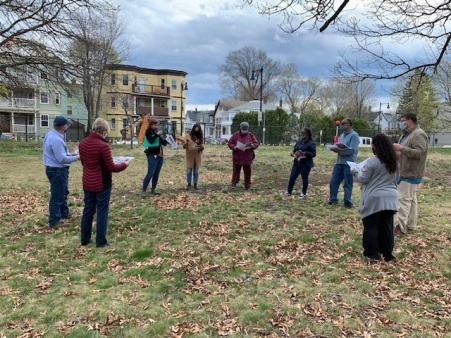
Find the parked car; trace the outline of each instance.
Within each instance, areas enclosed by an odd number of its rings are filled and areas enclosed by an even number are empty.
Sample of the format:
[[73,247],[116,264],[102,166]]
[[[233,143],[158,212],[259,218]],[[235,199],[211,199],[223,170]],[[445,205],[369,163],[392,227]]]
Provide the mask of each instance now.
[[229,141],[225,138],[217,138],[219,144],[227,144],[228,142]]
[[[114,141],[114,144],[126,144],[130,145],[131,143],[131,141],[129,140],[117,140],[119,141]],[[138,144],[138,142],[137,138],[134,138],[133,140],[133,144],[136,145]]]
[[205,140],[205,144],[211,145],[215,145],[219,143],[218,142],[216,138],[210,137],[206,137]]
[[223,145],[228,143],[228,140],[224,138],[219,138],[207,137],[205,138],[205,142],[206,144],[217,145]]
[[0,140],[14,140],[14,136],[11,134],[0,134]]

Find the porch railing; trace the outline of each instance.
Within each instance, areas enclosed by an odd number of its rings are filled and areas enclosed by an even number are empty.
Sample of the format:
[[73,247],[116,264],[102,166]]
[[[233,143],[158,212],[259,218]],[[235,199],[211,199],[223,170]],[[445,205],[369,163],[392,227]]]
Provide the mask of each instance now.
[[[14,124],[13,127],[13,133],[27,133],[31,134],[36,132],[36,125],[29,125],[25,126],[24,124]],[[27,127],[27,130],[24,128]]]
[[18,98],[14,98],[12,99],[6,99],[0,100],[0,107],[20,108],[34,108],[35,106],[35,99]]

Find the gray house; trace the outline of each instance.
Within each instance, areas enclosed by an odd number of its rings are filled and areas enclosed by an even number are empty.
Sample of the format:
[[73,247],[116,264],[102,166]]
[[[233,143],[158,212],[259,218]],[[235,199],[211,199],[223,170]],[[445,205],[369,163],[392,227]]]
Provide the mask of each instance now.
[[203,132],[205,138],[216,137],[215,134],[214,110],[202,111],[198,111],[197,109],[193,111],[187,111],[186,115],[185,124],[185,132],[189,132],[192,128],[195,123],[199,123],[202,127]]

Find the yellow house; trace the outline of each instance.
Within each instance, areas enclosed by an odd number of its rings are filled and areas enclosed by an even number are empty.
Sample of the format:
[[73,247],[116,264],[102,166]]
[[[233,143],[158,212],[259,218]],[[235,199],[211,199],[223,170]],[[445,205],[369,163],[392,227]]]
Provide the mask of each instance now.
[[134,135],[136,135],[136,129],[135,125],[141,115],[148,114],[161,121],[176,122],[178,134],[182,132],[185,115],[184,104],[187,85],[185,78],[187,73],[183,71],[166,69],[153,69],[121,64],[109,64],[107,68],[107,75],[103,90],[100,116],[109,122],[111,130],[109,136],[114,139],[120,139],[124,137],[131,122]]

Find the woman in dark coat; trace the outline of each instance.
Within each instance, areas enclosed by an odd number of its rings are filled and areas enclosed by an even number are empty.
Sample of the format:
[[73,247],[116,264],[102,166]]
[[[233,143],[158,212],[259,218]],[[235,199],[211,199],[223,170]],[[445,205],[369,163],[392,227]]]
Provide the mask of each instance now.
[[301,132],[301,139],[297,141],[291,154],[294,159],[290,177],[289,180],[287,190],[285,193],[286,197],[291,195],[297,178],[301,174],[302,182],[302,190],[300,196],[301,199],[305,199],[307,195],[309,174],[310,174],[311,169],[314,165],[313,158],[316,157],[316,145],[314,141],[313,143],[311,130],[305,127]]

